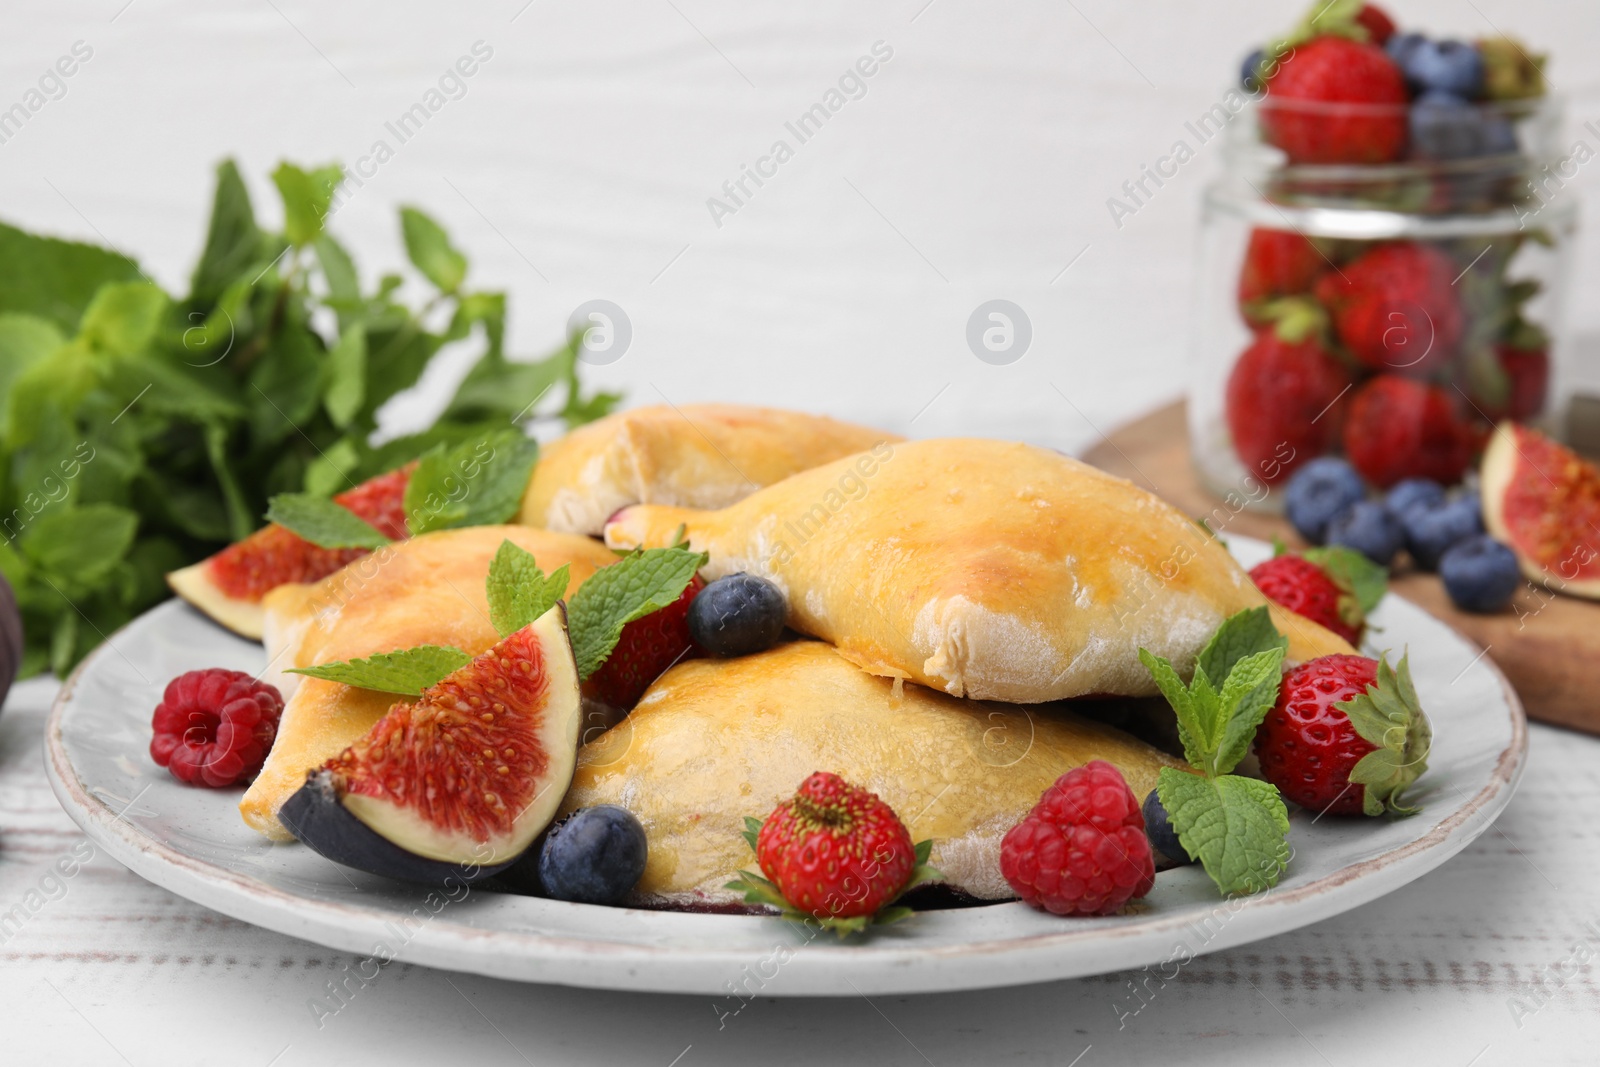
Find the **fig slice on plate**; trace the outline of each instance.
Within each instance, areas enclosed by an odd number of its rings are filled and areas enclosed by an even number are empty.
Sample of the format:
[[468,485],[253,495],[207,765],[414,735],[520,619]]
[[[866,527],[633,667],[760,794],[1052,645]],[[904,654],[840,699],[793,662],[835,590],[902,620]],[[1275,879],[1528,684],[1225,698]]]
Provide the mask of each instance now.
[[[220,624],[242,636],[258,640],[262,637],[264,620],[262,600],[267,593],[283,584],[316,582],[368,553],[364,548],[327,549],[308,542],[282,526],[271,524],[202,561],[166,575],[168,583],[175,593]],[[403,501],[414,463],[373,478],[332,498],[392,539],[404,539],[408,534]]]
[[497,873],[520,857],[549,823],[572,781],[581,716],[577,669],[567,631],[564,605],[558,605],[425,691],[415,703],[397,702],[366,736],[315,771],[279,811],[279,818],[302,842],[330,860],[371,873],[409,881],[440,884],[449,876],[465,883]]
[[1562,593],[1600,600],[1600,511],[1600,468],[1536,430],[1506,421],[1495,432],[1484,457],[1481,472],[1481,490],[1485,527],[1495,537],[1512,548],[1526,577]]

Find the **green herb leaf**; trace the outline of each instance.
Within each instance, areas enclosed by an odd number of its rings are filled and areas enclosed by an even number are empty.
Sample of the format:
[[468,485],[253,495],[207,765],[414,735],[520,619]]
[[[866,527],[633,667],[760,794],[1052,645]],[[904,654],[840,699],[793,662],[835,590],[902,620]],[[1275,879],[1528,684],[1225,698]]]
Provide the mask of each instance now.
[[432,218],[412,206],[401,209],[402,232],[407,253],[414,266],[444,293],[455,293],[465,278],[467,266],[466,258],[450,244],[447,234]]
[[615,647],[625,624],[674,603],[709,557],[679,549],[652,549],[637,551],[613,565],[600,569],[580,586],[569,602],[569,630],[581,680],[585,680],[603,665]]
[[746,829],[741,833],[741,837],[746,841],[752,852],[756,852],[758,848],[758,841],[760,832],[764,824],[761,820],[746,815],[744,822]]
[[505,522],[516,514],[539,452],[536,442],[519,431],[510,429],[452,446],[439,446],[424,455],[408,482],[404,500],[410,532],[414,535],[434,530]]
[[142,274],[134,261],[110,249],[33,235],[0,223],[0,312],[22,312],[47,318],[66,334],[76,333],[84,311],[101,287],[108,283],[140,280]]
[[1350,772],[1349,781],[1364,786],[1363,811],[1371,817],[1387,811],[1408,816],[1420,809],[1405,802],[1405,792],[1426,770],[1431,744],[1431,724],[1422,709],[1409,672],[1408,657],[1402,658],[1398,672],[1389,665],[1386,657],[1379,664],[1376,683],[1368,686],[1365,693],[1334,706],[1345,712],[1358,735],[1378,748],[1366,754]]
[[234,161],[226,160],[217,166],[215,190],[204,248],[191,277],[191,299],[206,307],[215,304],[229,286],[261,259],[264,243],[263,236],[256,223],[248,191]]
[[79,333],[82,340],[95,350],[117,355],[127,355],[143,351],[153,340],[168,302],[166,295],[154,285],[144,282],[130,282],[103,286],[86,310]]
[[1197,767],[1206,764],[1210,751],[1207,723],[1203,721],[1189,690],[1167,660],[1141,648],[1138,653],[1140,660],[1151,673],[1158,687],[1175,711],[1179,736],[1187,761]]
[[302,668],[291,668],[288,672],[362,688],[410,696],[419,696],[424,691],[471,662],[472,657],[460,649],[450,646],[422,645],[413,648],[375,655],[367,658],[333,662]]
[[339,341],[328,353],[326,365],[328,380],[322,403],[334,425],[342,429],[348,427],[361,409],[365,393],[367,355],[365,327],[359,323],[344,330]]
[[282,493],[271,498],[266,519],[285,527],[304,539],[323,548],[380,548],[390,543],[389,538],[349,510],[329,499],[305,493]]
[[292,245],[300,247],[310,244],[321,234],[336,190],[343,179],[343,168],[335,164],[316,168],[308,171],[285,161],[271,175],[279,191],[285,210],[285,236]]
[[[8,396],[14,382],[30,368],[44,361],[66,342],[66,338],[50,320],[38,316],[20,313],[0,313],[0,398]],[[7,436],[9,424],[8,406],[0,402],[0,440]]]
[[133,544],[138,525],[138,516],[129,509],[105,503],[92,503],[74,507],[63,507],[46,510],[24,528],[18,544],[26,558],[49,575],[83,584],[93,583],[110,574],[123,559]]
[[1230,672],[1219,699],[1222,714],[1219,734],[1209,770],[1212,775],[1224,775],[1232,771],[1248,752],[1260,724],[1269,710],[1274,706],[1281,685],[1284,650],[1272,648],[1239,660]]
[[1266,782],[1230,775],[1210,779],[1173,768],[1162,768],[1158,778],[1157,793],[1186,852],[1200,862],[1224,895],[1254,893],[1275,885],[1290,861],[1291,850],[1286,839],[1289,823],[1286,809],[1276,789]]
[[1236,664],[1242,659],[1273,648],[1287,650],[1289,640],[1275,629],[1266,605],[1239,612],[1225,620],[1199,654],[1197,663],[1210,679],[1226,680]]
[[1353,597],[1362,619],[1376,609],[1387,591],[1389,575],[1388,569],[1377,564],[1355,550],[1342,546],[1330,546],[1307,550],[1303,554],[1306,559],[1324,570],[1343,589]]
[[504,540],[491,561],[486,586],[491,621],[502,638],[523,628],[549,611],[565,594],[569,581],[569,565],[564,564],[547,579],[538,566],[533,555],[509,540]]

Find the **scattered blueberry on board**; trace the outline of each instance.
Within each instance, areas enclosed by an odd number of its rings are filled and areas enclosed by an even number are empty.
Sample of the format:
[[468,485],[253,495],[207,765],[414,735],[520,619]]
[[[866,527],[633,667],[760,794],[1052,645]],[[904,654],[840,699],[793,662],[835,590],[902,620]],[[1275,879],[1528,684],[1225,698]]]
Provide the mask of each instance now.
[[1324,544],[1329,522],[1348,507],[1364,499],[1367,492],[1361,478],[1349,463],[1338,457],[1320,457],[1307,463],[1293,474],[1285,490],[1286,513],[1291,523],[1302,537],[1313,544]]
[[1152,790],[1145,799],[1142,806],[1147,838],[1154,849],[1169,860],[1178,865],[1188,865],[1194,862],[1182,845],[1156,790]]
[[1521,575],[1515,555],[1510,549],[1487,535],[1479,534],[1462,541],[1445,552],[1439,564],[1439,573],[1453,602],[1463,610],[1480,613],[1493,613],[1508,607],[1521,581]]
[[1399,521],[1382,502],[1375,500],[1360,500],[1335,516],[1327,525],[1326,542],[1331,545],[1341,545],[1355,550],[1381,566],[1388,566],[1404,545],[1405,535]]
[[1418,505],[1435,506],[1444,502],[1446,495],[1444,487],[1429,478],[1408,478],[1397,483],[1388,491],[1384,498],[1385,506],[1398,518],[1402,517],[1407,510]]
[[553,899],[590,904],[614,905],[620,903],[637,883],[644,870],[647,857],[647,839],[640,821],[625,809],[610,805],[600,805],[579,810],[548,831],[538,852],[538,876],[544,895]]
[[723,657],[750,655],[771,648],[782,636],[786,615],[786,605],[782,592],[771,582],[753,575],[741,572],[714,580],[699,592],[690,606],[687,620],[691,639],[707,653]]
[[1426,571],[1436,571],[1444,554],[1456,544],[1483,532],[1480,500],[1476,494],[1465,494],[1452,500],[1442,500],[1436,503],[1417,505],[1397,516],[1405,532],[1406,546],[1417,566]]

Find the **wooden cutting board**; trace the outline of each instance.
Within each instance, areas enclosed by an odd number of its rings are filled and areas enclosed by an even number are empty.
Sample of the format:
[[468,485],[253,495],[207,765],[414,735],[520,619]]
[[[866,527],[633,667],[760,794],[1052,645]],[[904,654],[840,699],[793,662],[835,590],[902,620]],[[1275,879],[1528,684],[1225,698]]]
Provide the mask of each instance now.
[[[1476,615],[1456,610],[1435,574],[1401,571],[1392,578],[1392,591],[1414,602],[1483,647],[1516,688],[1531,718],[1600,735],[1600,604],[1523,587],[1510,610],[1496,615]],[[1190,461],[1184,403],[1179,401],[1117,429],[1084,456],[1084,460],[1151,490],[1192,515],[1207,515],[1222,502],[1202,486]],[[1269,540],[1277,534],[1292,546],[1305,545],[1285,519],[1266,513],[1242,511],[1229,520],[1224,531]]]

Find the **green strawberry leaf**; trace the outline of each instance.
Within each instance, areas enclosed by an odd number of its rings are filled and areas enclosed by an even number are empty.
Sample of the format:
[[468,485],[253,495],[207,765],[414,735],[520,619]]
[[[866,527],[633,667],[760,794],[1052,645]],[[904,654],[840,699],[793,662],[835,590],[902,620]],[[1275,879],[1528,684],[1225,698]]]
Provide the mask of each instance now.
[[616,646],[625,625],[675,602],[709,558],[704,554],[675,549],[638,550],[617,563],[600,569],[580,586],[569,602],[569,630],[581,680],[586,680],[603,665]]
[[504,540],[491,562],[486,583],[486,591],[492,623],[502,638],[523,628],[550,610],[565,594],[569,581],[569,566],[565,564],[547,578],[537,564],[533,555],[509,540]]
[[502,523],[515,516],[538,454],[537,442],[515,429],[509,429],[453,445],[441,443],[422,456],[407,485],[404,500],[411,535],[442,529]]
[[1345,712],[1358,735],[1377,747],[1358,762],[1349,775],[1350,782],[1364,786],[1363,811],[1372,817],[1388,811],[1408,816],[1420,809],[1406,802],[1404,792],[1426,771],[1432,736],[1430,720],[1422,709],[1409,672],[1408,657],[1403,657],[1397,672],[1384,657],[1379,664],[1376,683],[1368,686],[1366,692],[1334,706]]
[[374,549],[390,544],[389,538],[352,512],[328,498],[305,493],[282,493],[270,498],[266,519],[285,527],[305,540],[324,548],[341,548],[356,547]]
[[914,846],[914,856],[916,864],[920,868],[927,864],[930,856],[933,843],[931,838],[916,843]]
[[471,662],[472,657],[460,649],[449,646],[424,645],[349,661],[338,661],[301,668],[291,668],[288,672],[362,688],[409,696],[417,696],[455,671]]
[[1289,828],[1287,811],[1276,789],[1266,782],[1230,775],[1210,779],[1173,768],[1162,768],[1158,778],[1157,793],[1185,850],[1200,863],[1224,895],[1255,893],[1276,884],[1289,862],[1291,850],[1286,838]]
[[1362,619],[1375,610],[1387,591],[1389,571],[1355,550],[1342,546],[1329,546],[1307,550],[1302,556],[1326,572],[1339,586],[1350,594],[1359,608]]

